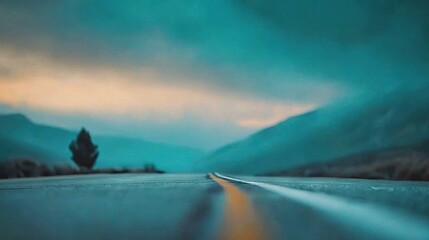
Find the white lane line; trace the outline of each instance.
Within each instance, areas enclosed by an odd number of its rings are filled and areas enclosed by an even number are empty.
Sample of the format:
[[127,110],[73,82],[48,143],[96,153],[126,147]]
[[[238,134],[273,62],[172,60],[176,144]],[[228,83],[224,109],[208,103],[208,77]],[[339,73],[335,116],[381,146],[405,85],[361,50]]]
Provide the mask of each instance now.
[[283,196],[322,212],[337,220],[339,224],[347,225],[358,234],[362,234],[362,237],[374,237],[384,239],[429,239],[429,222],[407,213],[378,205],[354,201],[344,198],[321,193],[306,191],[264,183],[252,181],[247,181],[215,173],[216,176],[232,181],[254,185]]

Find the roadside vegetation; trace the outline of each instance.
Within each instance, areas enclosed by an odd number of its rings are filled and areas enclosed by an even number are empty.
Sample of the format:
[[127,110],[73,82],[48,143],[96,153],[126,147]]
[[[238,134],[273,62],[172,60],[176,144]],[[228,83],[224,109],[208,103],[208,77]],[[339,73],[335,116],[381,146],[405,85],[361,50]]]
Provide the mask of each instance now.
[[429,142],[425,142],[423,145],[412,148],[397,148],[387,149],[380,151],[354,155],[342,158],[332,161],[307,165],[295,168],[268,174],[266,175],[275,176],[306,177],[323,177],[346,178],[376,179],[397,180],[429,181],[429,155],[428,146]]

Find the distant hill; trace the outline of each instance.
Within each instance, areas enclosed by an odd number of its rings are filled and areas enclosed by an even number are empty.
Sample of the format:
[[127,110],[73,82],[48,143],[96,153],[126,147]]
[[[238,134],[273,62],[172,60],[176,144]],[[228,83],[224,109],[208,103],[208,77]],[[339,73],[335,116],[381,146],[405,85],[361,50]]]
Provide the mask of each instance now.
[[337,103],[305,114],[290,118],[276,125],[260,131],[241,141],[230,144],[211,153],[201,162],[200,169],[242,174],[260,174],[294,168],[312,163],[322,162],[363,152],[416,143],[429,138],[429,99],[428,88],[399,93],[395,92],[385,95],[372,96],[360,99],[346,100]]
[[395,147],[351,155],[330,161],[310,164],[295,168],[265,174],[263,175],[276,176],[309,177],[331,177],[354,178],[377,179],[400,180],[420,180],[429,181],[429,139],[420,143],[401,147]]
[[[10,114],[6,115],[0,115],[0,161],[5,161],[18,158],[25,158],[49,164],[74,164],[70,158],[71,154],[68,148],[70,141],[76,137],[77,132],[67,130],[55,127],[36,124],[22,114]],[[141,168],[147,163],[151,163],[155,164],[157,168],[167,171],[175,172],[188,171],[192,168],[196,161],[203,156],[204,152],[201,150],[188,147],[146,141],[141,139],[110,136],[102,136],[92,135],[93,141],[99,146],[100,156],[96,163],[95,167],[114,167]]]

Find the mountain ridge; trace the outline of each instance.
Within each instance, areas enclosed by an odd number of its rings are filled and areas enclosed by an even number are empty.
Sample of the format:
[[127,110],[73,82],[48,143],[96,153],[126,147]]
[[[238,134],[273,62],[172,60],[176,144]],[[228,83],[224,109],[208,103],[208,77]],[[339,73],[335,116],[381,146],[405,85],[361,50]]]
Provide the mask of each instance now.
[[204,159],[199,168],[237,174],[262,174],[309,164],[317,162],[323,162],[349,155],[394,146],[401,146],[416,143],[429,137],[429,97],[426,93],[428,88],[405,91],[393,91],[389,93],[362,97],[362,100],[346,99],[301,115],[289,118],[275,125],[262,130],[240,141],[227,145],[208,154]]
[[[68,147],[69,142],[76,137],[77,132],[61,128],[35,123],[25,115],[18,113],[11,114],[0,114],[0,161],[4,161],[19,158],[25,158],[42,162],[50,165],[55,164],[72,164]],[[148,141],[143,139],[118,136],[92,135],[94,142],[99,145],[101,154],[95,165],[97,167],[142,167],[146,164],[152,163],[169,171],[188,171],[192,168],[193,162],[200,158],[205,153],[198,149],[189,147]]]

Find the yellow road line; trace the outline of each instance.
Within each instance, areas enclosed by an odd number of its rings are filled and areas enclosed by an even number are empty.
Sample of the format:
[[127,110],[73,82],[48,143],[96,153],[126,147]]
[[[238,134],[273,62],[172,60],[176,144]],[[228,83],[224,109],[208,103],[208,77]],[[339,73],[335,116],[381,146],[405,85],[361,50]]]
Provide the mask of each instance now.
[[235,186],[229,182],[218,177],[212,174],[208,174],[212,179],[222,186],[226,197],[226,205],[224,209],[224,217],[223,226],[220,235],[221,239],[230,240],[238,240],[242,239],[249,240],[255,240],[266,239],[264,233],[263,228],[249,197]]

